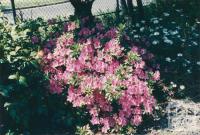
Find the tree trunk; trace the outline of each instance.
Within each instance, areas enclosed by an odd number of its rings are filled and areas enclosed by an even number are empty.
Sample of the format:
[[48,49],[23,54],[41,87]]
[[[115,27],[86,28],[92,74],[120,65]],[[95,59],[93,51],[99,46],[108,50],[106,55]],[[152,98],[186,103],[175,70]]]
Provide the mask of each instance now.
[[134,15],[133,10],[134,6],[133,5],[132,0],[127,0],[128,9],[128,13],[129,15],[132,19],[133,22],[134,19]]
[[137,2],[138,9],[140,17],[143,19],[144,17],[144,12],[142,0],[136,0]]
[[121,4],[122,12],[126,15],[128,13],[128,9],[127,4],[125,0],[121,0],[120,2]]
[[79,18],[87,17],[91,17],[93,16],[92,13],[92,7],[94,0],[83,0],[85,1],[81,0],[70,0],[70,1],[73,6],[75,10],[74,15],[78,17]]
[[116,16],[118,20],[119,18],[120,14],[119,16],[120,11],[119,0],[116,0]]

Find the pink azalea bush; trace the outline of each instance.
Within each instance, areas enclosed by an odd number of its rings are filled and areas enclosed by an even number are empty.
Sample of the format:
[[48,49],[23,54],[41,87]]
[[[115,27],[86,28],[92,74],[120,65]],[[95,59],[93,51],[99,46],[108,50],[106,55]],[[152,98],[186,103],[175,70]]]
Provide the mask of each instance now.
[[[85,107],[88,111],[91,117],[91,125],[97,125],[101,128],[102,132],[107,133],[112,128],[119,126],[123,127],[130,124],[134,126],[140,125],[142,121],[142,115],[152,113],[156,101],[152,95],[152,89],[149,84],[156,83],[160,77],[159,71],[154,70],[148,66],[145,60],[151,60],[153,56],[144,49],[141,48],[132,43],[128,36],[124,35],[116,28],[106,29],[101,23],[97,23],[95,27],[91,28],[84,27],[82,28],[77,28],[76,23],[70,22],[65,24],[64,28],[65,33],[55,41],[51,41],[45,46],[43,60],[42,64],[44,72],[49,76],[50,82],[49,88],[52,93],[60,94],[64,91],[68,92],[67,100],[73,104],[73,107]],[[78,31],[78,33],[74,33],[70,31]],[[127,40],[127,42],[123,41]],[[128,47],[124,47],[128,45]]]

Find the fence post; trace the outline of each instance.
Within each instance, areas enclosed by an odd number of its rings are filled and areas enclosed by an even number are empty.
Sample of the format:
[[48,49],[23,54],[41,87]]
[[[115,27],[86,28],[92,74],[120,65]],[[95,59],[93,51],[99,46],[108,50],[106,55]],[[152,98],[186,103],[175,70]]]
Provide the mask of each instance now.
[[14,22],[16,25],[16,11],[15,4],[14,0],[11,0],[11,3],[13,15]]
[[116,0],[116,15],[118,21],[119,19],[119,15],[120,17],[119,13],[120,13],[119,0]]

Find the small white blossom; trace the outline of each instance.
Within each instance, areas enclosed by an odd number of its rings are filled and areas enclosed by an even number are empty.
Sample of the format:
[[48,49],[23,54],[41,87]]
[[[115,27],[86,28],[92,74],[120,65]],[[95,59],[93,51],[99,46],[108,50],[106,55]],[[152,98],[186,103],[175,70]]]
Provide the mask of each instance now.
[[196,61],[198,62],[195,64],[200,65],[200,61]]
[[192,63],[188,60],[185,61],[189,64]]
[[190,69],[187,70],[187,71],[190,75],[192,73]]
[[183,11],[180,11],[182,10],[176,9],[176,12],[180,12],[179,13]]
[[154,20],[153,22],[154,24],[158,24],[160,22],[158,20]]
[[176,88],[178,86],[175,84],[173,84],[172,87]]
[[154,45],[156,45],[160,42],[158,40],[154,40],[152,43]]
[[164,41],[166,43],[172,45],[173,43],[173,41],[168,39],[169,38],[165,38]]
[[140,22],[144,24],[146,22],[143,20]]
[[178,32],[176,29],[175,31],[171,31],[170,33],[171,35],[175,35],[179,33]]
[[184,85],[180,85],[180,89],[183,90],[185,89],[185,86]]
[[165,12],[162,14],[167,17],[170,15],[169,13]]
[[182,57],[184,55],[182,53],[178,53],[177,55],[178,57]]
[[134,38],[139,38],[139,35],[134,35]]
[[183,42],[187,41],[185,39],[181,39],[182,43]]
[[142,28],[141,26],[140,31],[143,32],[145,28],[143,26]]
[[163,31],[164,34],[168,34],[168,30],[164,28]]
[[171,58],[169,57],[168,57],[164,59],[168,62],[171,62]]
[[161,33],[158,32],[154,32],[154,35],[157,36]]
[[138,23],[136,23],[136,27],[140,27],[140,24]]
[[196,46],[198,45],[197,42],[193,41],[192,43]]

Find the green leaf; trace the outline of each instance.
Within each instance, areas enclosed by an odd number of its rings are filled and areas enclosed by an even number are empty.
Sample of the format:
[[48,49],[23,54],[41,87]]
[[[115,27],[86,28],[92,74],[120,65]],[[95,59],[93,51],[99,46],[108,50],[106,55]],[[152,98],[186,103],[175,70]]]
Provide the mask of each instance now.
[[28,86],[26,79],[24,76],[20,76],[19,79],[19,84],[26,86]]
[[11,62],[11,55],[7,55],[7,58],[8,62]]
[[22,48],[20,46],[16,46],[15,51],[16,52],[20,50]]
[[32,65],[36,68],[38,68],[38,65],[37,61],[30,61]]
[[17,79],[17,75],[15,73],[14,75],[11,75],[7,78],[11,80]]
[[0,85],[0,95],[2,95],[4,97],[8,97],[9,96],[9,92],[12,91],[12,87],[8,85],[9,86]]

